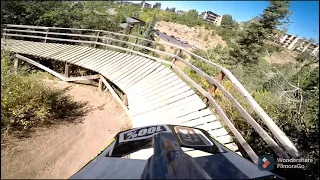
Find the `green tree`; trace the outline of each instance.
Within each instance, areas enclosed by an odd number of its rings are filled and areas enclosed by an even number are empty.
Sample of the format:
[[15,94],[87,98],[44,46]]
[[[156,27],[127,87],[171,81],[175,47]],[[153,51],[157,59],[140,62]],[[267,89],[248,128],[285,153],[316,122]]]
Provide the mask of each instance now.
[[198,16],[198,11],[194,9],[192,9],[187,12],[187,16],[194,18],[196,18],[197,20]]
[[288,22],[287,20],[290,14],[289,8],[290,2],[288,1],[277,1],[271,0],[268,7],[265,9],[263,14],[259,17],[255,18],[249,22],[245,30],[241,35],[238,41],[233,45],[233,49],[230,53],[233,62],[237,63],[252,64],[250,65],[256,64],[259,59],[264,52],[263,52],[265,44],[264,41],[270,37],[275,31],[277,27]]
[[260,23],[261,21],[262,26],[266,31],[265,36],[269,35],[273,35],[275,30],[279,27],[290,22],[289,17],[292,13],[289,9],[290,5],[290,1],[283,1],[271,0],[270,3],[270,5],[266,8],[261,16]]
[[58,1],[1,1],[1,24],[16,24],[35,25],[39,25],[39,21],[40,16],[44,14],[45,12],[54,10],[57,6],[60,6],[62,2]]
[[221,26],[225,27],[226,28],[231,29],[233,28],[235,24],[233,19],[231,15],[227,14],[223,15],[221,22]]
[[160,9],[161,7],[161,3],[160,2],[156,2],[154,6],[153,4],[153,8],[157,8]]

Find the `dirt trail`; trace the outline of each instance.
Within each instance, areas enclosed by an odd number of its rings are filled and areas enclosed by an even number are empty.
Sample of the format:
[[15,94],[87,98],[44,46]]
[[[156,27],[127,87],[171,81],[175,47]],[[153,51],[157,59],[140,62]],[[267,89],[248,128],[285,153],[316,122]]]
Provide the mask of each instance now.
[[88,102],[87,107],[91,109],[83,118],[82,123],[60,125],[56,127],[44,130],[37,130],[31,138],[25,139],[21,139],[9,138],[5,141],[2,140],[1,157],[1,178],[18,178],[29,179],[40,178],[44,179],[51,178],[58,178],[63,179],[68,178],[76,172],[82,167],[104,147],[116,133],[120,131],[120,127],[125,123],[130,122],[125,113],[109,93],[99,93],[95,87],[59,82],[50,83],[59,88],[72,87],[68,92],[75,100]]

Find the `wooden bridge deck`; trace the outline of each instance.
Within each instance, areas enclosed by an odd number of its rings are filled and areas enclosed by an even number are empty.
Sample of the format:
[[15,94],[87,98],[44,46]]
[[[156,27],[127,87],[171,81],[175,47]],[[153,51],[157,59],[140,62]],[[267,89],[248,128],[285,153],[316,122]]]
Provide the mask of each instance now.
[[182,80],[170,69],[155,61],[141,56],[133,55],[83,46],[72,45],[15,40],[7,40],[1,39],[1,48],[15,53],[32,55],[38,57],[59,61],[67,62],[99,73],[119,87],[123,92],[127,94],[128,102],[128,106],[131,116],[133,127],[137,127],[155,124],[173,124],[184,125],[201,128],[207,131],[220,142],[233,151],[239,150],[237,146],[213,113],[209,110],[198,95]]

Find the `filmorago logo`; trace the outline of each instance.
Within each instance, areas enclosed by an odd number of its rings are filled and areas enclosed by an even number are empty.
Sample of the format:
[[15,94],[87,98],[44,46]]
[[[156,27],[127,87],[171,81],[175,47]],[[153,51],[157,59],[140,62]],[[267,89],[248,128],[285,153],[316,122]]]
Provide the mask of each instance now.
[[274,159],[273,155],[262,155],[264,156],[259,156],[258,166],[260,170],[265,170],[270,171],[274,169]]

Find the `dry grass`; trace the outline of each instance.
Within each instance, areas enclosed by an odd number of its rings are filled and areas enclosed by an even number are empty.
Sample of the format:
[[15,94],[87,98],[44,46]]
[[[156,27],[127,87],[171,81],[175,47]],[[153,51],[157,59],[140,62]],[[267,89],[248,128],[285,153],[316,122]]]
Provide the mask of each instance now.
[[122,125],[121,124],[120,130],[123,131],[127,130],[132,129],[132,122],[128,120],[125,120]]
[[[185,25],[177,24],[178,23],[159,21],[161,22],[157,22],[156,27],[158,29],[162,32],[166,32],[168,35],[172,35],[176,37],[178,37],[188,42],[189,44],[194,45],[201,49],[206,50],[215,47],[219,44],[223,46],[227,46],[226,42],[222,40],[222,38],[215,33],[214,35],[210,35],[212,34],[212,30],[207,30],[203,27],[197,26],[199,27],[191,27],[191,28]],[[204,43],[203,37],[204,39],[205,35],[208,35],[208,40]]]
[[296,61],[295,59],[299,53],[297,52],[286,49],[284,49],[284,50],[280,52],[276,52],[272,53],[270,58],[268,58],[269,62],[272,64],[280,64],[295,63]]

